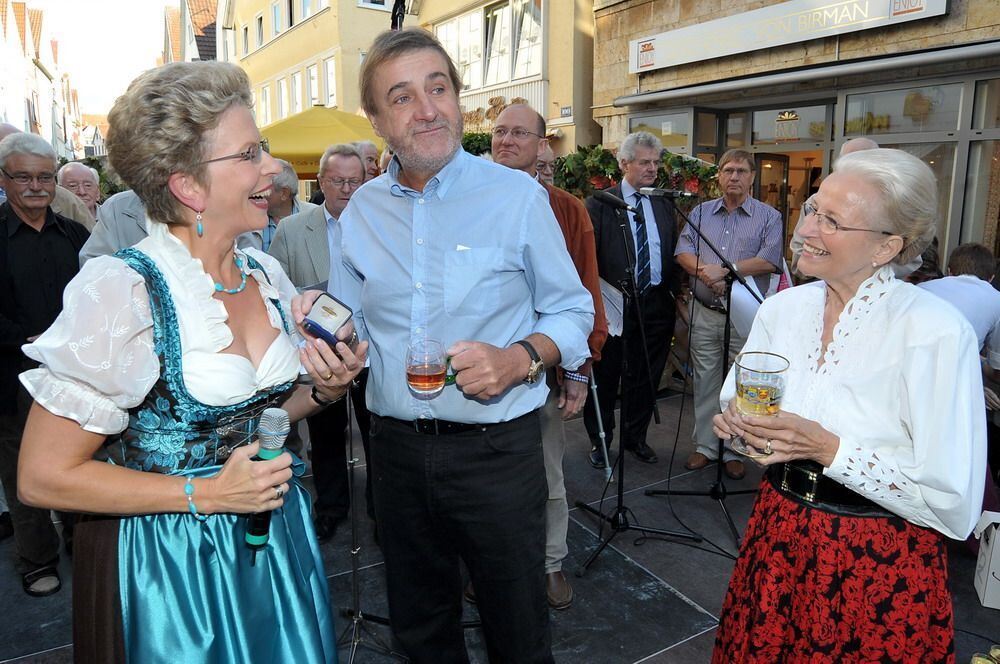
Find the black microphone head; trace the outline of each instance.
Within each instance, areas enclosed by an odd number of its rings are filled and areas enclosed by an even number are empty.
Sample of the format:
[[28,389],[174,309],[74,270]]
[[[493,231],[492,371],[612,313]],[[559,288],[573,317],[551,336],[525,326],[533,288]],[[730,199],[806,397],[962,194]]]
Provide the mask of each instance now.
[[626,202],[620,198],[609,193],[606,191],[600,190],[594,192],[593,196],[598,200],[613,207],[620,209],[629,209],[631,206]]
[[290,422],[288,413],[280,408],[267,408],[262,412],[258,428],[258,433],[260,440],[261,448],[273,450],[282,448],[290,430]]

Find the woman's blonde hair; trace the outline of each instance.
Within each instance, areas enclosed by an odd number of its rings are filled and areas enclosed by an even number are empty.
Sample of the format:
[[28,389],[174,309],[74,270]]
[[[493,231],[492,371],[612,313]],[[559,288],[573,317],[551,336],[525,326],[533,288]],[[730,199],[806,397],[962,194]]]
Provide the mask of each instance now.
[[206,133],[216,128],[224,112],[237,104],[253,108],[248,75],[235,64],[213,61],[172,63],[144,72],[131,83],[125,93],[116,100],[108,116],[109,128],[106,143],[111,167],[145,204],[150,218],[168,224],[181,222],[183,205],[169,192],[168,183],[170,175],[180,172],[188,174],[205,185]]

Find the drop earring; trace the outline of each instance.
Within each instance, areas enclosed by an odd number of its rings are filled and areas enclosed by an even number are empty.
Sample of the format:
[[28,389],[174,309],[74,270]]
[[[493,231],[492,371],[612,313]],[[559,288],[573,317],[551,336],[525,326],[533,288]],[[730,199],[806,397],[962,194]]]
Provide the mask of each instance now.
[[196,214],[196,220],[197,224],[196,226],[196,230],[198,237],[203,237],[203,230],[202,215],[200,212]]

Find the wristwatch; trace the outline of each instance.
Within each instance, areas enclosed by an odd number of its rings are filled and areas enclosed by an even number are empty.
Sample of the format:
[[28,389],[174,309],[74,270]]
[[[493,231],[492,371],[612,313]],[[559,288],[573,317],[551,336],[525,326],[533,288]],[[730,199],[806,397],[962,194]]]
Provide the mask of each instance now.
[[529,384],[536,383],[544,373],[545,367],[540,357],[532,345],[527,340],[519,340],[514,342],[515,343],[522,346],[527,352],[531,361],[524,381]]

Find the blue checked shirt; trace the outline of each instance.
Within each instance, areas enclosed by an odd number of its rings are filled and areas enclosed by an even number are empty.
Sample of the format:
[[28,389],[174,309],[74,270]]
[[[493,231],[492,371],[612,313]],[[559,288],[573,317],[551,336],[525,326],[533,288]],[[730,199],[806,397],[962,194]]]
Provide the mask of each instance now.
[[561,351],[561,367],[576,370],[589,355],[587,338],[593,327],[593,300],[581,283],[543,188],[524,173],[494,164],[461,151],[429,181],[421,193],[399,183],[400,164],[394,158],[386,173],[358,188],[340,219],[342,230],[342,262],[332,262],[330,283],[341,283],[343,292],[333,292],[353,309],[360,336],[369,339],[371,367],[367,395],[369,409],[378,415],[408,420],[425,417],[472,423],[492,423],[512,420],[542,406],[548,391],[543,380],[533,385],[517,384],[504,394],[486,403],[465,397],[455,385],[446,386],[436,398],[424,401],[412,397],[405,378],[405,353],[410,341],[423,337],[440,340],[446,349],[458,340],[481,341],[502,348],[535,332],[547,335]]
[[[754,257],[762,258],[777,268],[782,264],[783,251],[782,242],[782,221],[780,213],[775,209],[749,196],[733,213],[728,213],[722,198],[703,203],[694,208],[688,216],[724,255],[731,263]],[[699,264],[721,264],[720,258],[705,244],[687,223],[680,234],[674,254],[700,254]],[[717,306],[723,304],[708,287],[693,276],[691,282],[694,293],[698,300],[706,305]],[[770,276],[766,274],[753,277],[762,295],[767,291]]]

